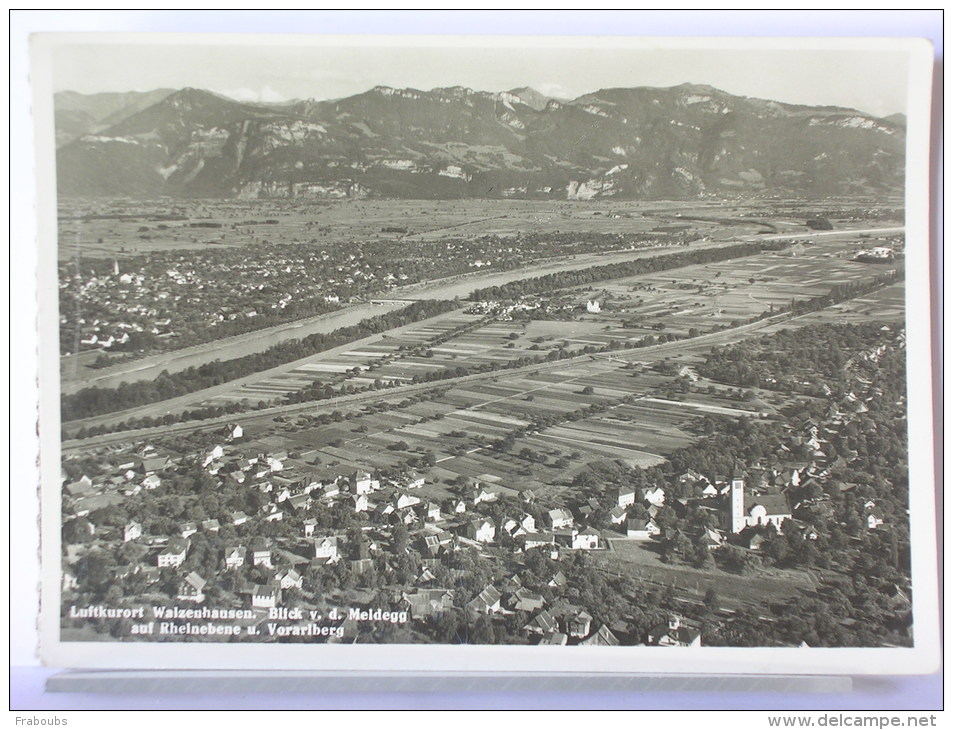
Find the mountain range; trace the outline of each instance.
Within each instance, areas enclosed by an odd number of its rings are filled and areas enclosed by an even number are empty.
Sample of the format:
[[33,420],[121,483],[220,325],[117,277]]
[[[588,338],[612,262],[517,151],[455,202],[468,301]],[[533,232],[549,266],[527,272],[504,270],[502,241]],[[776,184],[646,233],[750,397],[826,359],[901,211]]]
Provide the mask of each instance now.
[[152,197],[156,196],[319,199],[373,197],[421,198],[684,199],[742,194],[812,196],[897,193],[903,190],[905,121],[901,115],[879,118],[848,108],[803,106],[732,95],[708,86],[685,84],[669,88],[607,88],[569,100],[551,98],[527,87],[494,93],[453,86],[426,91],[379,86],[355,96],[328,101],[300,100],[278,103],[244,103],[207,91],[190,88],[139,93],[82,95],[64,91],[55,96],[58,188],[63,195]]

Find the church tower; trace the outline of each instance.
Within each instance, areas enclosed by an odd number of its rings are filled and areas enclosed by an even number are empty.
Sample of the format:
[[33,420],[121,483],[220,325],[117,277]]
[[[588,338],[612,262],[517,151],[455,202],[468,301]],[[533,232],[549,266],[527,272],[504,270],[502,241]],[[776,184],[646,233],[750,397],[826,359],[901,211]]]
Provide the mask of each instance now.
[[731,482],[731,532],[738,533],[744,529],[746,525],[744,506],[745,502],[744,489],[744,476],[740,469],[736,469]]

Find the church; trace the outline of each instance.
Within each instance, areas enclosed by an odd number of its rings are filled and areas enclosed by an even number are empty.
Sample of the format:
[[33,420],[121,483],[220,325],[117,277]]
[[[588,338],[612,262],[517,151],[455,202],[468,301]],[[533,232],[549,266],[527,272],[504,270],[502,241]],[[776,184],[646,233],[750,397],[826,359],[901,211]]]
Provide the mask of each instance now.
[[741,470],[736,470],[732,478],[729,499],[730,532],[738,533],[748,527],[763,526],[771,523],[780,531],[783,521],[792,517],[786,496],[781,493],[771,490],[758,494],[746,490],[745,475]]

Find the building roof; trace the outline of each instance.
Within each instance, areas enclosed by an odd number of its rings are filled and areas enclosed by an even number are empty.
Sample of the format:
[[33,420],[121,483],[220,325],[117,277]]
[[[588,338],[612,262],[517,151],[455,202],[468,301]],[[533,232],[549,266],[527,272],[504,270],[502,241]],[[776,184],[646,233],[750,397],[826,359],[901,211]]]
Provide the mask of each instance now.
[[750,513],[753,508],[758,505],[762,506],[765,510],[767,515],[790,515],[791,513],[786,497],[781,494],[764,494],[758,495],[745,493],[745,512]]

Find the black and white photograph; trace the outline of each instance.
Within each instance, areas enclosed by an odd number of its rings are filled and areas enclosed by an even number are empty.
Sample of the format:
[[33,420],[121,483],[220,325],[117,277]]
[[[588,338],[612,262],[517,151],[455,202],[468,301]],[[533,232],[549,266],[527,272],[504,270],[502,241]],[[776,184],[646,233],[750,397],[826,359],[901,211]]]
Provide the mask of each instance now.
[[[505,646],[544,664],[725,671],[741,665],[800,670],[929,668],[938,655],[934,529],[926,171],[931,48],[920,42],[435,37],[119,36],[63,34],[34,38],[38,153],[51,172],[40,216],[40,313],[44,657],[81,666],[133,665],[142,655],[168,666],[255,662],[267,656],[294,666],[375,661],[369,646],[452,647],[477,666]],[[417,663],[448,654],[407,653]]]

